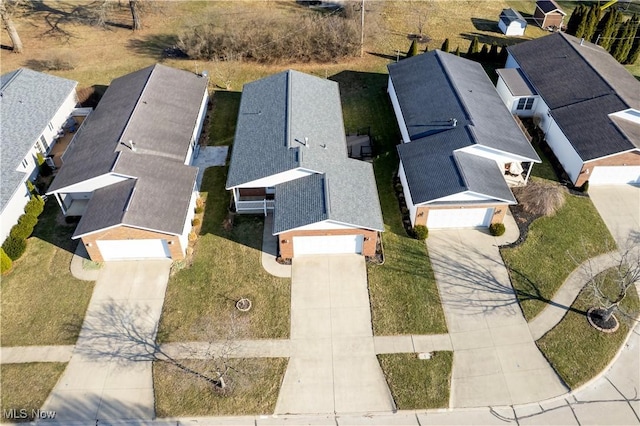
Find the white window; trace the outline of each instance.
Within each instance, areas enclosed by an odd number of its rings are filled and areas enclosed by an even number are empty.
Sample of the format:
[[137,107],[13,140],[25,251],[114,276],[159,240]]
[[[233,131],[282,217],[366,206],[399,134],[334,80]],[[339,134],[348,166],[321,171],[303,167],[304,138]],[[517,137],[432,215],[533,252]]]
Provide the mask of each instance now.
[[22,165],[25,168],[27,168],[28,164],[28,160],[25,158],[24,160],[23,158]]
[[534,98],[520,98],[518,101],[517,110],[531,110],[533,106],[534,100]]

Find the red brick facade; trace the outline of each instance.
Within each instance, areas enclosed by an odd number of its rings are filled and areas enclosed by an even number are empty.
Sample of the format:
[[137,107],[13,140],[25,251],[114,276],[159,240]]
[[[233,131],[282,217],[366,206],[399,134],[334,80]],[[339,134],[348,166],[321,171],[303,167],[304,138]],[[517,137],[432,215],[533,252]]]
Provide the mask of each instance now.
[[625,153],[613,156],[595,160],[584,163],[579,176],[575,184],[576,188],[584,184],[584,182],[588,180],[593,170],[593,167],[600,166],[636,166],[640,165],[640,152],[635,151]]

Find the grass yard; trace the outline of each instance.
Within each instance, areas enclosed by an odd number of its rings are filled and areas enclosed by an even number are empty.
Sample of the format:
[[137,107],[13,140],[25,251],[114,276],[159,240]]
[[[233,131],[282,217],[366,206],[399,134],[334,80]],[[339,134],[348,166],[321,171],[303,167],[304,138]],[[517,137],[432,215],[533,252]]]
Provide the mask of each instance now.
[[511,281],[517,294],[526,319],[530,321],[543,310],[549,301],[571,272],[587,259],[609,251],[616,246],[609,232],[589,198],[571,195],[567,195],[565,204],[554,216],[540,218],[533,222],[524,243],[514,248],[502,248],[501,253],[510,275]]
[[[537,345],[560,376],[571,389],[575,389],[600,373],[610,362],[625,341],[629,330],[629,321],[625,321],[620,315],[616,315],[620,322],[620,327],[615,333],[609,334],[598,331],[589,324],[586,317],[586,310],[593,306],[593,300],[589,292],[589,288],[585,287],[578,296],[561,322],[544,336],[537,341]],[[636,313],[640,312],[640,303],[637,292],[632,288],[622,303],[623,310]],[[609,280],[603,287],[607,291],[614,292],[616,286]]]
[[398,409],[402,410],[448,408],[450,391],[453,356],[453,352],[447,351],[435,352],[430,360],[419,360],[416,354],[380,354],[378,358]]
[[214,119],[209,119],[209,145],[214,146],[220,146],[231,145],[233,141],[241,97],[241,92],[222,91],[218,90],[211,95],[211,100]]
[[[243,415],[273,414],[278,395],[287,365],[287,358],[253,358],[251,359],[234,359],[228,363],[234,367],[226,380],[231,392],[225,395],[218,393],[209,382],[185,372],[174,365],[162,362],[154,362],[153,373],[156,417]],[[209,373],[210,362],[202,360],[180,360],[181,363],[196,371]]]
[[[261,266],[261,247],[263,227],[263,219],[250,216],[236,216],[232,230],[226,230],[223,225],[229,203],[229,193],[223,189],[226,178],[226,167],[214,167],[206,170],[201,188],[207,199],[201,233],[197,241],[192,265],[175,273],[169,280],[158,336],[159,342],[184,341],[200,341],[230,338],[288,338],[290,325],[290,280],[270,276]],[[249,312],[239,312],[235,307],[236,301],[244,297],[249,298],[253,305]]]
[[4,364],[0,365],[0,381],[2,385],[1,396],[2,422],[13,422],[18,420],[6,418],[7,409],[26,409],[29,417],[19,421],[29,421],[33,420],[32,411],[40,409],[51,391],[59,379],[66,367],[66,363],[25,363],[23,364]]
[[95,283],[76,279],[71,275],[69,267],[76,243],[70,239],[75,225],[69,226],[56,220],[61,211],[55,200],[50,199],[47,203],[32,236],[28,240],[27,250],[19,260],[14,262],[12,271],[2,278],[0,294],[1,319],[0,330],[1,346],[56,345],[75,344]]

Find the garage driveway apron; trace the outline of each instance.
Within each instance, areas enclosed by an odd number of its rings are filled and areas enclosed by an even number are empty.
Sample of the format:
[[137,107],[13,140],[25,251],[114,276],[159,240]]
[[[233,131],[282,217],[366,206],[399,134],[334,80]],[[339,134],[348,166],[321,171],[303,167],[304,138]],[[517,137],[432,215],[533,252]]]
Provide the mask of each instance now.
[[450,406],[453,408],[519,404],[542,400],[562,394],[568,391],[536,346],[519,306],[497,246],[496,239],[484,231],[469,229],[453,230],[433,230],[427,240],[430,257],[441,299],[454,352]]
[[57,411],[56,420],[60,422],[77,420],[154,419],[154,399],[151,368],[151,362],[155,338],[168,280],[171,261],[167,260],[106,262],[98,277],[82,328],[70,361],[63,375],[45,403],[43,409]]
[[346,413],[355,412],[391,411],[394,407],[392,398],[374,351],[365,261],[360,255],[326,255],[322,256],[299,256],[294,259],[292,267],[291,310],[291,355],[276,406],[276,414]]

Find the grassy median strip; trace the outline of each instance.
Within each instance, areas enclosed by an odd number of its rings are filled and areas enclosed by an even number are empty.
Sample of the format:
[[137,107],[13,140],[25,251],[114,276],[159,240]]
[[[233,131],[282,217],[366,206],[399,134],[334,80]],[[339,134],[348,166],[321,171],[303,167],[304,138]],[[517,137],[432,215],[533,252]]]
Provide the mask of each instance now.
[[[154,387],[157,417],[273,414],[287,364],[287,358],[252,358],[250,359],[235,359],[227,361],[232,368],[224,381],[227,387],[223,391],[210,382],[192,373],[186,372],[175,365],[156,361],[153,366]],[[211,377],[215,376],[215,372],[210,371],[210,360],[179,360],[180,364],[200,373]]]
[[[594,377],[606,367],[624,343],[628,333],[630,321],[621,315],[616,315],[620,322],[620,327],[616,332],[608,334],[598,331],[587,322],[586,310],[594,306],[589,286],[582,290],[561,322],[537,341],[537,345],[560,376],[570,388],[574,389],[585,383]],[[622,310],[635,313],[640,312],[640,303],[637,292],[632,288],[622,302]],[[603,286],[606,294],[615,291],[615,286],[610,279]]]
[[62,345],[75,344],[95,283],[80,280],[73,277],[70,272],[70,264],[76,244],[71,238],[75,225],[68,226],[56,219],[61,213],[55,200],[49,199],[32,235],[28,240],[27,250],[20,259],[15,262],[11,272],[2,277],[0,297],[1,316],[1,346]]
[[531,320],[542,311],[571,272],[587,259],[609,251],[615,247],[613,239],[590,199],[586,197],[567,195],[565,205],[552,216],[540,218],[533,222],[524,243],[514,248],[502,248],[501,252],[527,320]]
[[[0,379],[2,386],[1,408],[3,414],[1,418],[2,422],[29,421],[34,419],[32,415],[34,410],[39,410],[42,406],[66,367],[67,363],[25,363],[21,364],[0,364]],[[9,410],[17,410],[10,413]]]
[[[255,216],[235,216],[233,227],[224,227],[230,195],[224,189],[226,167],[213,167],[206,170],[203,180],[202,189],[207,199],[203,224],[196,244],[193,262],[190,266],[175,273],[169,280],[158,337],[161,342],[180,341],[201,341],[234,338],[288,338],[290,325],[290,280],[271,276],[261,266],[261,250],[263,226],[263,219]],[[239,312],[234,305],[241,298],[249,298],[253,304],[249,312]]]
[[431,359],[421,361],[416,354],[401,353],[397,354],[383,354],[377,355],[398,409],[402,410],[444,408],[449,407],[449,400],[453,355],[451,351],[434,352]]

